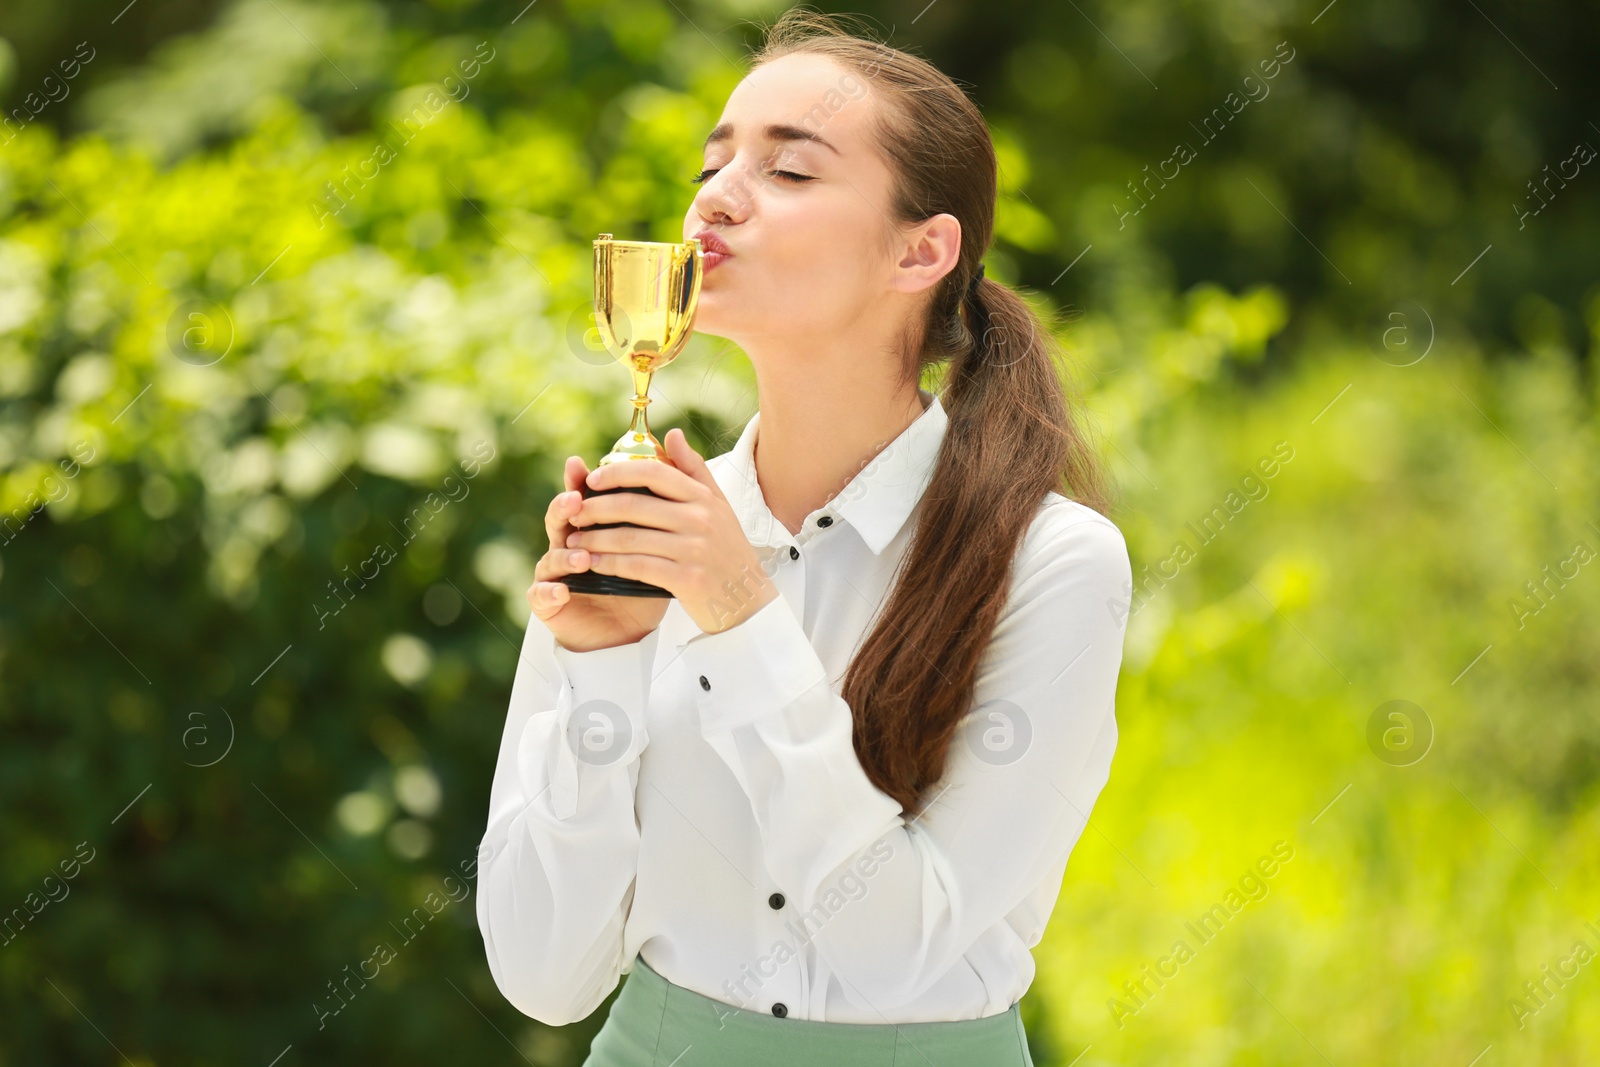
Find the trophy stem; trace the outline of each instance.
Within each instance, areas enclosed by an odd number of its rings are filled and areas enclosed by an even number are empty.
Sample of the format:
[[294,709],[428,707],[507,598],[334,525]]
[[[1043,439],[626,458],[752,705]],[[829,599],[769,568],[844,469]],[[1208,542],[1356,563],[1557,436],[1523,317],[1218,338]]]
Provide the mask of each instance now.
[[643,371],[633,370],[636,394],[630,400],[634,410],[629,428],[617,441],[610,452],[600,461],[601,465],[625,460],[646,459],[657,460],[661,458],[662,447],[649,429],[646,410],[651,401],[647,394],[652,373],[647,370]]

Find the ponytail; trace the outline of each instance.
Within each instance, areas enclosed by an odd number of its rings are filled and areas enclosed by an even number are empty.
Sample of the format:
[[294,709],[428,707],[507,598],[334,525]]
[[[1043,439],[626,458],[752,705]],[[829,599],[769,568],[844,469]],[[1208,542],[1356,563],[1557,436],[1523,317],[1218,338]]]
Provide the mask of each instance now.
[[995,148],[981,114],[951,79],[920,58],[841,31],[833,17],[796,8],[782,15],[755,58],[757,64],[797,51],[823,55],[858,73],[878,89],[877,133],[895,176],[894,215],[911,223],[947,211],[961,222],[962,248],[956,267],[939,283],[906,360],[907,376],[915,382],[930,365],[948,364],[940,396],[949,421],[931,481],[913,514],[915,526],[899,576],[876,622],[856,653],[844,678],[842,696],[853,711],[855,751],[870,780],[914,817],[943,773],[952,737],[970,710],[980,663],[1007,602],[1013,558],[1047,495],[1055,490],[1105,514],[1109,507],[1106,473],[1065,396],[1059,367],[1062,353],[1051,332],[1016,291],[983,275],[982,257],[991,240],[997,187]]

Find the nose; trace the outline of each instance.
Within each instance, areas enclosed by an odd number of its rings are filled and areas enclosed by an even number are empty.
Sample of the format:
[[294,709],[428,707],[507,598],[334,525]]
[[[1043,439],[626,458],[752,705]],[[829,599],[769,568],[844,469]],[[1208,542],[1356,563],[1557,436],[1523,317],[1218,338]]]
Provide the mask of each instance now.
[[704,183],[694,199],[693,210],[707,224],[742,222],[748,215],[753,198],[754,183],[746,169],[731,164],[720,169]]

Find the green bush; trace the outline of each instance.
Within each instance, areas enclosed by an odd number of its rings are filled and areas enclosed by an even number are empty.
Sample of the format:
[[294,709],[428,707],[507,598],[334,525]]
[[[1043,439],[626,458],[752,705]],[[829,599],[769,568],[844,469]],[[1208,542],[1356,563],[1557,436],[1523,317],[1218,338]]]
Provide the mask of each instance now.
[[[584,345],[591,239],[601,231],[676,240],[700,143],[740,74],[727,15],[646,3],[579,5],[521,15],[440,5],[241,3],[73,104],[85,129],[30,124],[0,149],[0,1063],[580,1062],[605,1010],[572,1027],[522,1018],[490,980],[467,887],[544,529],[563,458],[593,461],[625,423],[625,374]],[[1076,382],[1123,488],[1115,520],[1127,534],[1139,584],[1118,704],[1121,741],[1113,775],[1070,865],[1024,1009],[1037,1063],[1588,1062],[1600,1049],[1589,968],[1540,999],[1524,985],[1571,960],[1575,940],[1600,951],[1600,590],[1593,362],[1600,304],[1581,246],[1595,199],[1575,181],[1569,224],[1510,239],[1482,224],[1501,253],[1449,281],[1482,245],[1461,219],[1505,213],[1498,189],[1478,190],[1421,137],[1386,127],[1377,86],[1335,84],[1365,44],[1338,9],[1241,28],[1216,4],[1171,15],[1149,4],[1090,11],[1132,54],[1038,34],[1035,12],[998,23],[991,118],[1004,166],[991,276],[1026,287],[1061,325]],[[1307,49],[1191,173],[1122,234],[1110,209],[1123,181],[1170,150],[1156,138],[1219,101],[1235,78],[1286,33]],[[682,424],[703,454],[730,443],[755,407],[753,378],[718,340],[699,336],[655,384],[657,431]],[[1431,5],[1365,17],[1400,52]],[[329,992],[363,962],[379,975],[345,1005]],[[1357,175],[1333,177],[1318,145],[1351,148]],[[1466,96],[1481,101],[1516,68],[1491,62]],[[1329,205],[1308,236],[1276,210]],[[1228,920],[1212,938],[1186,926],[1220,903]],[[941,40],[960,38],[953,8],[926,13]],[[1533,151],[1501,129],[1502,170]]]

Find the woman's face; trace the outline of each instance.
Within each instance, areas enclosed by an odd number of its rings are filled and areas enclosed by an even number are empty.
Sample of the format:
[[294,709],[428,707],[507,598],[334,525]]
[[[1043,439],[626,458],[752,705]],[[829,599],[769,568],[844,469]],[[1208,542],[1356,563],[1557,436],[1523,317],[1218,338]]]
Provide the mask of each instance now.
[[684,219],[684,239],[709,231],[729,246],[731,257],[708,256],[694,329],[745,344],[765,337],[833,336],[882,313],[892,268],[888,209],[892,176],[871,141],[870,109],[878,105],[864,79],[821,56],[789,55],[760,66],[734,89],[704,150],[703,181]]

